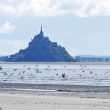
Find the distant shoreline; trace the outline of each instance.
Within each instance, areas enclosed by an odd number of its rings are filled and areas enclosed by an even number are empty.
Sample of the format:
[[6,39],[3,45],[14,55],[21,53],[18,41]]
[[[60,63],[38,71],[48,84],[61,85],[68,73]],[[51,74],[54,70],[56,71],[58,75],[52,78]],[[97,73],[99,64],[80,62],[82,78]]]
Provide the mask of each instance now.
[[60,64],[64,64],[69,65],[67,64],[80,65],[110,65],[110,62],[0,62],[0,64],[56,64],[54,65]]

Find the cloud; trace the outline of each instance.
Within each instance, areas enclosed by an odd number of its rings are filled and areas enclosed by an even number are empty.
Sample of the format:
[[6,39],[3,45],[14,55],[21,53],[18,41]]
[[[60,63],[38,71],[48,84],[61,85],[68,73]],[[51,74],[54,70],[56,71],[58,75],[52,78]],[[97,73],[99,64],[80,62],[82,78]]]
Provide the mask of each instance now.
[[3,24],[4,25],[0,27],[0,34],[5,34],[10,33],[14,31],[14,25],[13,25],[9,22],[7,22]]
[[110,0],[104,0],[106,1],[103,0],[102,1],[97,3],[98,2],[94,2],[95,6],[94,4],[94,8],[91,9],[90,13],[92,16],[103,15],[110,15]]
[[93,16],[109,16],[110,14],[110,0],[0,0],[0,12],[13,15],[14,16],[22,16],[26,15],[39,16],[45,17],[46,16],[56,16],[68,14],[72,14],[76,15],[80,17]]
[[[0,40],[0,55],[8,55],[13,54],[19,51],[19,50],[27,47],[27,42],[22,40],[23,41],[19,40]],[[7,47],[8,47],[8,48],[7,49]]]

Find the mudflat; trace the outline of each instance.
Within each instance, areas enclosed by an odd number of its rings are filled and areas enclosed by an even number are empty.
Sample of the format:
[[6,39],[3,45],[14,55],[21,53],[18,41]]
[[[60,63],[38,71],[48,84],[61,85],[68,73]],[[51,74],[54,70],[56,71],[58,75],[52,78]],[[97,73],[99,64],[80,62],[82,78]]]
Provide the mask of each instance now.
[[106,92],[65,92],[59,91],[61,92],[55,91],[46,91],[38,90],[40,91],[32,90],[5,90],[7,89],[0,91],[0,110],[110,110],[110,93]]

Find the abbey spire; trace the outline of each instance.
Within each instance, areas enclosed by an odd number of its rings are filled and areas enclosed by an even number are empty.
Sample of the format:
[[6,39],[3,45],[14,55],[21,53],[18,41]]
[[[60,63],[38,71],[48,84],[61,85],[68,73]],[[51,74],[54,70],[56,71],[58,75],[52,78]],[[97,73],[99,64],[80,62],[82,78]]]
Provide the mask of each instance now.
[[39,35],[42,36],[43,36],[43,33],[42,26],[41,24],[41,29]]

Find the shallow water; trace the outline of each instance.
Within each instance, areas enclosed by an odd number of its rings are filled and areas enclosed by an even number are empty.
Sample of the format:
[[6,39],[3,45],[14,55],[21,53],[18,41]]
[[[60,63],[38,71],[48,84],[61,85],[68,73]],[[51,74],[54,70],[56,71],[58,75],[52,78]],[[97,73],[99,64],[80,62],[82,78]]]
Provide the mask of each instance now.
[[[110,86],[110,65],[108,64],[81,64],[63,63],[0,63],[0,82],[11,83],[21,83],[38,84],[60,84],[77,85],[91,85],[106,86]],[[65,78],[62,78],[62,73],[66,74],[65,75]]]

